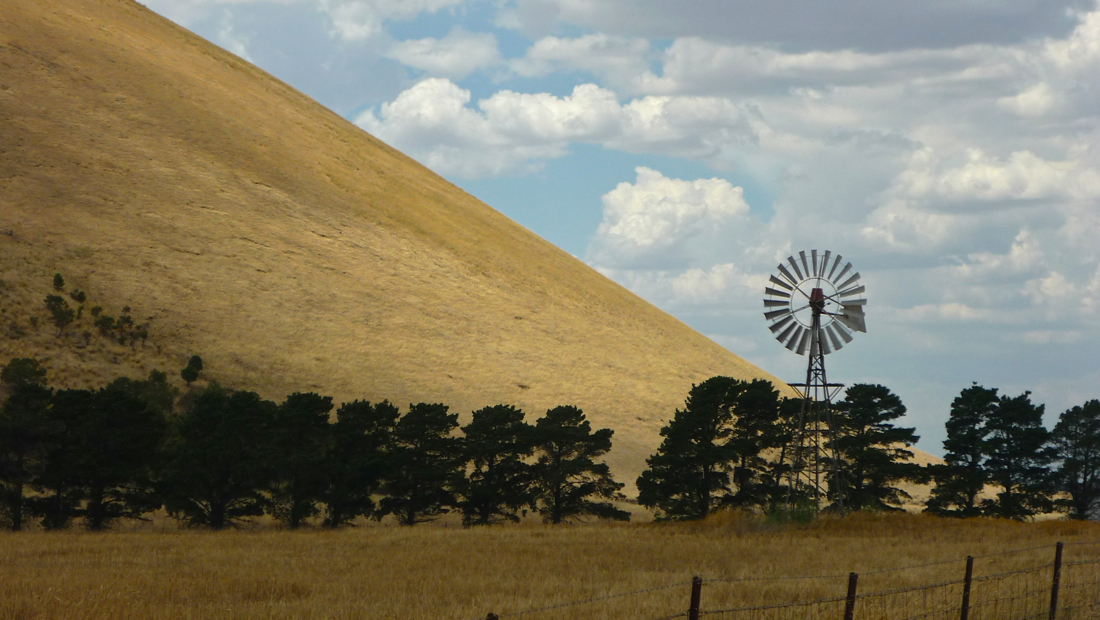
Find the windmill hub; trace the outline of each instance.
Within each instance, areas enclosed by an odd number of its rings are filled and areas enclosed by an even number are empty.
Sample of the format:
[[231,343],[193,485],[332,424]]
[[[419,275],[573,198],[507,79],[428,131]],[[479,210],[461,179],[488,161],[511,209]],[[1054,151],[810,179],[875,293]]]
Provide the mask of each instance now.
[[813,288],[810,295],[809,302],[814,315],[819,315],[823,313],[826,303],[823,289],[819,288]]

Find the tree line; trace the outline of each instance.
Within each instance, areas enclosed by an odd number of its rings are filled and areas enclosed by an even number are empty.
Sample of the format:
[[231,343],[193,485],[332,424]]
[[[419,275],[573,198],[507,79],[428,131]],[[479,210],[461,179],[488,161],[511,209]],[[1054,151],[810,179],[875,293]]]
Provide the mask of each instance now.
[[[944,463],[921,466],[912,462],[912,447],[919,438],[914,429],[894,425],[907,411],[900,398],[884,386],[861,384],[849,386],[843,399],[832,406],[833,429],[823,443],[830,459],[822,468],[828,487],[828,509],[839,509],[841,491],[846,510],[897,510],[911,498],[901,483],[933,484],[925,510],[936,515],[957,517],[988,516],[1022,519],[1057,509],[1077,520],[1095,516],[1100,500],[1100,401],[1092,400],[1063,412],[1052,432],[1043,427],[1044,405],[1031,403],[1029,391],[1016,396],[999,395],[998,390],[975,385],[963,390],[952,404],[946,430]],[[637,481],[640,503],[654,510],[659,519],[699,519],[717,508],[737,508],[780,514],[805,507],[813,500],[806,488],[788,488],[803,401],[782,398],[770,382],[713,377],[692,388],[683,407],[661,431],[662,443]]]
[[[0,375],[7,397],[0,408],[0,522],[16,531],[34,519],[47,529],[62,529],[79,520],[90,530],[103,530],[119,519],[143,519],[161,507],[184,524],[220,529],[266,513],[293,529],[320,518],[322,525],[336,529],[362,517],[380,520],[390,514],[402,525],[414,525],[457,510],[466,526],[516,521],[530,508],[551,524],[587,517],[627,520],[630,515],[613,504],[623,489],[600,458],[611,449],[612,429],[593,430],[581,409],[567,405],[555,407],[531,424],[521,409],[501,404],[474,411],[468,424],[459,428],[458,417],[444,404],[414,403],[403,414],[392,403],[355,400],[335,407],[330,396],[295,392],[279,403],[263,399],[256,392],[228,389],[214,383],[182,393],[158,370],[144,380],[120,378],[97,390],[53,389],[47,385],[46,372],[35,359],[18,358],[5,365]],[[202,360],[195,355],[180,374],[190,384],[202,369]]]
[[[0,407],[0,523],[15,530],[34,518],[48,529],[66,528],[77,519],[96,531],[119,519],[140,519],[160,508],[187,525],[223,528],[266,513],[293,529],[316,520],[334,529],[363,517],[414,525],[457,510],[466,526],[517,521],[530,508],[552,524],[588,516],[626,520],[629,514],[613,505],[623,487],[600,460],[611,448],[612,429],[593,430],[581,409],[566,405],[553,408],[531,425],[522,410],[502,404],[474,411],[464,427],[444,404],[413,403],[403,415],[393,403],[355,400],[336,407],[329,396],[295,392],[279,403],[213,383],[190,390],[204,368],[201,358],[194,355],[180,374],[190,388],[183,394],[156,370],[145,381],[120,378],[97,390],[56,390],[47,386],[45,369],[33,358],[13,359],[0,373],[7,398]],[[823,443],[830,460],[823,467],[830,508],[857,510],[896,510],[912,500],[903,483],[932,484],[925,510],[945,517],[993,516],[1020,519],[1059,509],[1080,520],[1094,515],[1100,502],[1100,400],[1065,410],[1051,432],[1043,426],[1044,405],[1032,403],[1028,392],[1012,397],[978,385],[964,389],[952,404],[946,430],[944,463],[924,466],[911,462],[916,429],[894,425],[907,411],[900,398],[883,385],[856,384],[831,409],[834,427]],[[781,398],[772,383],[718,376],[692,387],[684,404],[661,431],[662,442],[637,481],[639,503],[653,510],[658,519],[699,519],[718,508],[738,508],[789,517],[792,508],[806,514],[813,499],[806,488],[789,488],[804,401]]]

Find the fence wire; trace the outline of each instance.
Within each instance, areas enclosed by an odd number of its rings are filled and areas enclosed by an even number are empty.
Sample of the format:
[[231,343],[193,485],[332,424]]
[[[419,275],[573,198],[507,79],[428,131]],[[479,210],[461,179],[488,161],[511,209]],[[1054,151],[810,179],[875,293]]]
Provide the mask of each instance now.
[[[843,620],[849,600],[844,596],[828,596],[844,592],[849,574],[834,574],[704,579],[699,617],[734,620]],[[1048,545],[973,556],[977,559],[992,559],[980,568],[1000,571],[982,575],[978,564],[970,586],[968,620],[1004,620],[1049,619],[1055,564],[1037,562],[1020,567],[1028,558],[1005,560],[1005,556],[1046,549],[1053,557],[1055,546]],[[856,593],[853,605],[854,620],[956,620],[961,615],[965,579],[912,584],[918,576],[898,573],[954,564],[961,578],[965,561],[954,559],[860,573],[861,578],[879,576],[880,585],[900,586]],[[594,597],[501,614],[500,619],[522,617],[527,620],[608,620],[631,619],[668,620],[691,617],[688,608],[689,581]],[[1056,620],[1100,620],[1100,558],[1095,557],[1097,550],[1088,550],[1085,559],[1066,558],[1061,566]],[[1100,544],[1100,542],[1065,543],[1064,547]],[[792,589],[791,582],[804,581]]]

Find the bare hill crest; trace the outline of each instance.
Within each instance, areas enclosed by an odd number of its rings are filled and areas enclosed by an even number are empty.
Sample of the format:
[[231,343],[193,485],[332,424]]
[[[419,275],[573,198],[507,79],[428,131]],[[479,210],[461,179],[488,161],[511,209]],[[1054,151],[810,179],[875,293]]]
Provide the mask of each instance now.
[[[774,378],[699,334],[265,72],[127,0],[6,0],[0,21],[0,232],[0,321],[0,360],[23,354],[46,359],[54,384],[82,388],[122,374],[141,376],[158,367],[176,375],[192,353],[202,354],[211,378],[280,399],[291,391],[314,390],[343,399],[444,402],[460,413],[501,402],[519,405],[533,418],[559,403],[580,405],[595,426],[616,429],[612,471],[632,488],[665,423],[693,384],[719,373],[745,379]],[[146,344],[122,344],[82,335],[92,325],[87,315],[58,339],[47,325],[30,326],[29,314],[47,315],[41,303],[55,270],[112,314],[129,305],[137,321],[150,323]]]

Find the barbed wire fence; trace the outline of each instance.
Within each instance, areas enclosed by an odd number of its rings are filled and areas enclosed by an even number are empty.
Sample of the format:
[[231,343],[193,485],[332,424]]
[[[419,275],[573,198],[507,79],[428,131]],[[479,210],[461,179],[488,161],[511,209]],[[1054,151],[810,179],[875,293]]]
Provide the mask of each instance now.
[[[704,578],[591,597],[505,613],[489,613],[484,620],[602,619],[671,620],[675,618],[739,620],[1072,620],[1100,619],[1100,540],[1023,548],[953,560],[947,560],[857,573],[766,577]],[[905,581],[904,574],[935,568],[937,578],[899,586],[861,590],[860,580],[890,579]],[[801,600],[777,602],[788,582],[804,582]],[[1089,545],[1096,546],[1093,557],[1062,559],[1066,549]],[[1045,555],[1046,560],[1028,556],[1009,562],[1008,557],[1030,555]],[[950,578],[954,569],[958,578]]]

